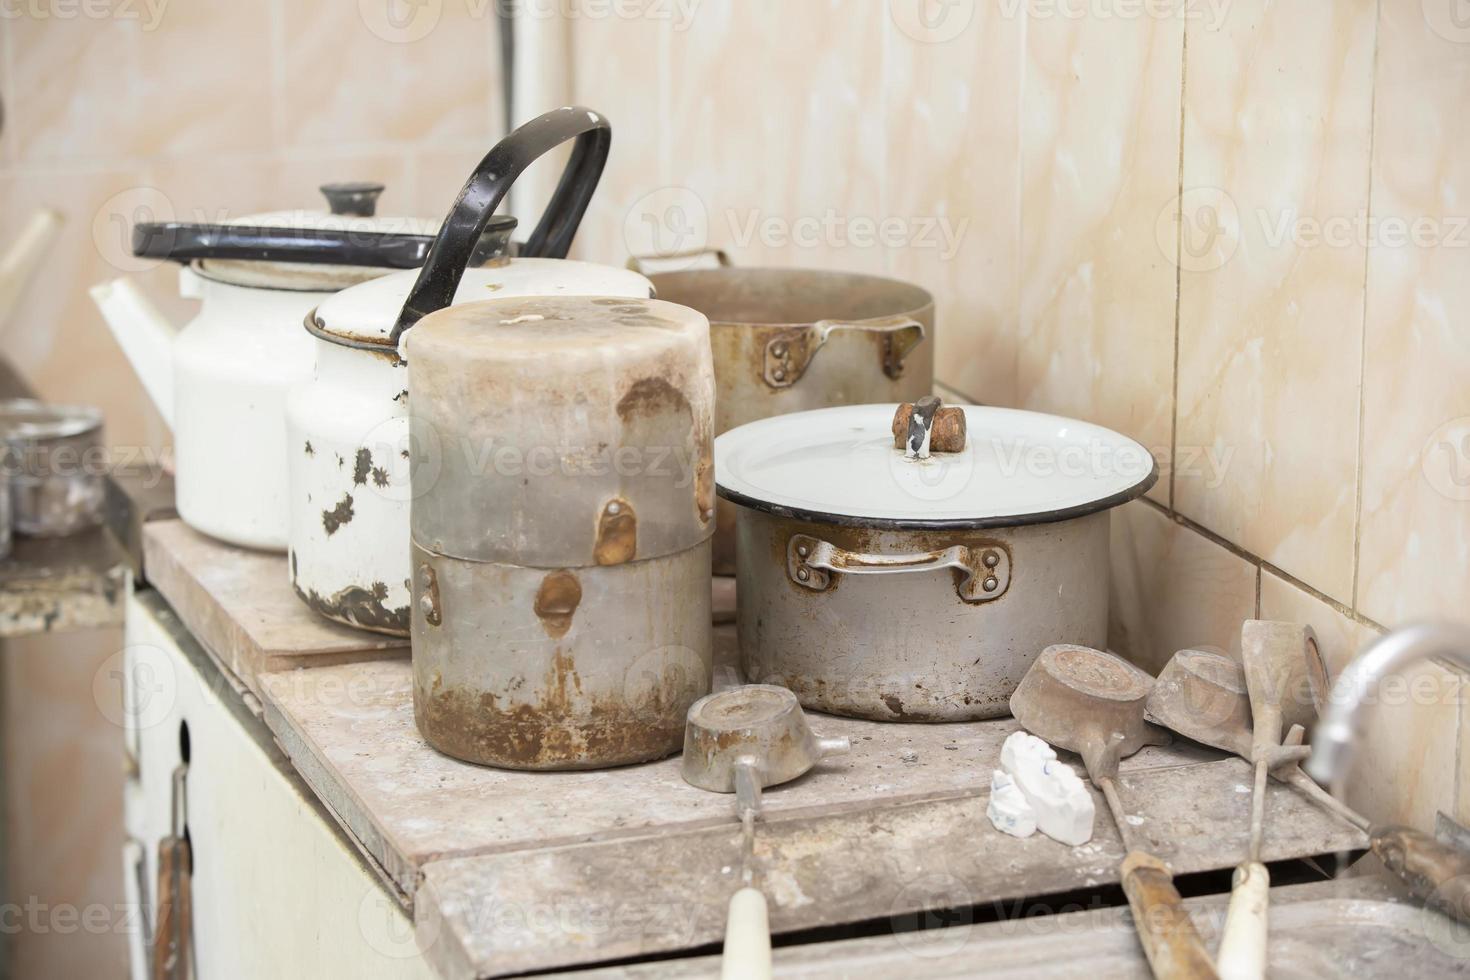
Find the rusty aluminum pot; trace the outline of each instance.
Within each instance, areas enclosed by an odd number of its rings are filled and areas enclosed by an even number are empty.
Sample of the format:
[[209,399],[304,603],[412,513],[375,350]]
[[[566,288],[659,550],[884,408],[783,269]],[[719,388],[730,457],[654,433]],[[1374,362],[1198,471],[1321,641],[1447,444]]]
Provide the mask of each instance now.
[[[721,267],[651,274],[659,298],[697,309],[709,318],[717,387],[716,434],[770,416],[831,406],[879,402],[911,402],[931,392],[933,386],[935,313],[932,295],[917,285],[881,277],[821,270],[729,267],[720,252]],[[735,507],[722,502],[718,507],[714,573],[735,574]]]
[[[715,443],[719,494],[738,504],[738,633],[746,678],[791,688],[807,708],[875,720],[910,721],[971,720],[1005,716],[1011,694],[1043,647],[1060,642],[1100,647],[1107,638],[1109,508],[1145,493],[1158,474],[1146,449],[1129,439],[1084,422],[1013,410],[965,406],[969,441],[960,453],[911,458],[893,443],[894,404],[834,408],[762,420],[721,435]],[[1046,450],[1034,460],[1092,459],[1104,472],[1055,470],[1029,464],[1034,450]]]
[[709,565],[713,517],[711,436],[714,388],[706,320],[695,311],[651,299],[545,297],[492,300],[446,308],[423,318],[407,340],[413,451],[437,447],[438,459],[416,461],[410,519],[413,547],[412,644],[417,724],[429,743],[472,762],[522,769],[585,769],[652,760],[678,751],[688,706],[710,689],[711,657]]

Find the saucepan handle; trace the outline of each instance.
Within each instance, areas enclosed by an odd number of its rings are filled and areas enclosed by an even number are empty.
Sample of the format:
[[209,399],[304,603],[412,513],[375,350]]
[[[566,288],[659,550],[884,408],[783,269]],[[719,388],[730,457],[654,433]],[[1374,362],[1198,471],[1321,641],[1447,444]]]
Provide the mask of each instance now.
[[796,534],[787,542],[788,576],[798,586],[816,591],[826,591],[835,575],[892,575],[952,570],[956,573],[956,591],[962,600],[973,603],[993,600],[1005,593],[1011,576],[1011,560],[1007,549],[998,545],[956,546],[928,552],[896,554],[877,554],[853,552],[809,535]]
[[906,314],[854,321],[827,319],[781,331],[766,342],[763,359],[763,378],[772,389],[790,387],[804,375],[816,354],[834,331],[859,331],[880,335],[883,346],[883,373],[891,379],[901,378],[905,357],[924,340],[927,331],[922,323]]
[[521,255],[559,258],[564,257],[603,170],[611,142],[611,127],[600,114],[581,107],[563,107],[532,119],[502,140],[482,159],[462,189],[432,246],[422,269],[403,306],[389,339],[395,344],[418,319],[450,304],[484,230],[516,179],[538,158],[566,141],[576,139],[573,151],[552,198],[532,235],[521,248]]
[[721,248],[701,248],[692,250],[637,256],[630,256],[626,263],[628,269],[643,275],[657,274],[661,272],[682,271],[694,268],[702,269],[730,267],[732,263],[727,253]]

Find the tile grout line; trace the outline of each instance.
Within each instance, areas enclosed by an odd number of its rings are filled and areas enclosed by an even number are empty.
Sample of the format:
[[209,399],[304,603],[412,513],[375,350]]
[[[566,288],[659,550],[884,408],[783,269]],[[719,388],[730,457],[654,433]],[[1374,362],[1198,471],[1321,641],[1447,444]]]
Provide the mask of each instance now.
[[[1357,443],[1354,522],[1353,527],[1353,562],[1350,601],[1354,609],[1358,608],[1361,569],[1363,485],[1364,481],[1366,367],[1367,355],[1369,270],[1373,244],[1369,240],[1364,246],[1362,315],[1360,324],[1359,351],[1360,356],[1357,407]],[[1381,0],[1375,6],[1374,45],[1370,84],[1370,112],[1365,206],[1370,228],[1373,215],[1372,196],[1376,127],[1376,105],[1379,53],[1379,37],[1382,15]]]
[[1174,260],[1176,273],[1175,292],[1171,402],[1171,425],[1169,471],[1168,506],[1171,510],[1175,507],[1177,477],[1176,466],[1179,420],[1179,378],[1182,296],[1182,245],[1185,147],[1188,22],[1187,18],[1181,29],[1181,58],[1179,96],[1179,142],[1176,193],[1176,249]]

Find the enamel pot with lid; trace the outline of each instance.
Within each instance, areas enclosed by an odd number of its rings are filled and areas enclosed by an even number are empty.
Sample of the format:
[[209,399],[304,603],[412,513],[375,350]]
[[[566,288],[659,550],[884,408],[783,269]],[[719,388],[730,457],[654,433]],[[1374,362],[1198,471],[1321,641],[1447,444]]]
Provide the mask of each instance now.
[[[409,632],[409,509],[415,485],[426,486],[446,459],[468,451],[462,446],[438,443],[414,456],[410,439],[408,372],[404,344],[418,318],[443,307],[487,298],[524,295],[594,295],[648,299],[652,288],[644,277],[626,270],[563,259],[602,170],[610,139],[607,121],[589,110],[569,107],[544,114],[508,135],[479,164],[449,214],[421,272],[395,273],[338,293],[309,313],[302,336],[315,342],[315,376],[291,392],[285,416],[290,499],[289,572],[296,594],[316,612],[337,622],[403,637]],[[576,142],[561,183],[530,239],[519,250],[522,257],[493,259],[483,267],[467,269],[491,215],[517,177],[532,161],[569,139]]]
[[[384,217],[374,214],[381,184],[331,184],[323,186],[331,211],[280,211],[214,224],[139,224],[133,229],[134,254],[181,262],[179,293],[202,304],[196,317],[180,330],[170,323],[128,278],[95,286],[91,293],[112,332],[173,434],[178,513],[192,528],[233,544],[282,551],[287,545],[288,512],[284,415],[288,389],[311,376],[314,347],[299,326],[304,315],[340,289],[423,263],[438,225],[421,219]],[[490,251],[504,250],[514,221],[505,218],[485,242]]]
[[1109,510],[1146,492],[1157,478],[1156,466],[1145,447],[1112,431],[1076,420],[1018,410],[968,406],[937,409],[929,398],[898,418],[894,404],[839,407],[764,419],[720,435],[715,444],[719,496],[737,504],[738,630],[743,670],[748,681],[787,686],[811,709],[876,720],[936,722],[1005,716],[1010,695],[1042,649],[1056,642],[1103,646],[1107,635]]
[[[723,252],[710,252],[718,266],[651,273],[658,297],[697,309],[709,318],[718,392],[716,434],[774,415],[841,405],[912,401],[929,393],[933,388],[935,311],[932,295],[917,285],[883,277],[826,270],[733,267]],[[721,502],[714,545],[714,572],[726,575],[735,573],[735,509]]]

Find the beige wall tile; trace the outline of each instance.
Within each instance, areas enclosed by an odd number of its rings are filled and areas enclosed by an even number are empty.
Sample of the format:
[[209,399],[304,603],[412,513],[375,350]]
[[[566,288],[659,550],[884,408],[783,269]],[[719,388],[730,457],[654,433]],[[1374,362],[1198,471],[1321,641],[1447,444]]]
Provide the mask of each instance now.
[[1378,631],[1347,616],[1332,606],[1281,577],[1270,569],[1262,569],[1260,619],[1306,623],[1312,627],[1318,639],[1318,644],[1331,678],[1335,679],[1345,666],[1379,635]]
[[1184,648],[1209,649],[1239,655],[1241,623],[1255,616],[1257,597],[1257,568],[1249,562],[1174,520],[1149,503],[1137,500],[1112,511],[1109,647],[1156,675],[1174,653]]
[[[157,153],[204,153],[253,148],[269,141],[272,129],[270,5],[226,0],[191,0],[187,3],[152,4],[162,13],[154,22],[145,4],[125,5],[128,16],[88,17],[80,5],[30,4],[25,9],[47,11],[45,16],[28,15],[6,21],[15,87],[6,93],[6,138],[14,140],[19,162],[115,161]],[[121,14],[123,5],[103,5]]]
[[[1465,621],[1470,565],[1470,333],[1465,318],[1470,306],[1470,229],[1464,226],[1470,199],[1470,130],[1464,124],[1470,89],[1470,36],[1456,43],[1437,33],[1416,4],[1384,3],[1380,22],[1372,210],[1383,231],[1368,256],[1367,341],[1363,383],[1363,455],[1361,535],[1356,604],[1367,616],[1391,626],[1419,617],[1446,616]],[[1424,231],[1422,239],[1390,238],[1390,225],[1413,227],[1416,221]]]
[[890,7],[894,19],[887,32],[883,108],[888,142],[883,193],[885,214],[914,232],[905,247],[891,249],[889,272],[927,287],[936,298],[936,369],[939,380],[968,397],[987,404],[1014,405],[1018,290],[1020,146],[1020,92],[1025,24],[1022,15],[1007,16],[1002,7],[990,4],[938,6],[939,13],[968,20],[934,32],[918,31],[905,14],[925,0],[902,0]]
[[1185,22],[1177,18],[1143,20],[1048,17],[1028,23],[1023,119],[1022,302],[1018,342],[1017,395],[1021,406],[1087,419],[1116,429],[1140,441],[1154,453],[1165,476],[1150,492],[1151,498],[1167,504],[1171,485],[1167,477],[1172,433],[1176,279],[1172,233],[1159,242],[1160,217],[1172,212],[1179,180],[1180,73]]
[[1374,2],[1359,0],[1324,5],[1306,0],[1248,0],[1232,5],[1221,31],[1189,24],[1186,68],[1177,445],[1231,453],[1227,479],[1212,488],[1204,477],[1175,479],[1174,506],[1191,518],[1340,601],[1351,601],[1364,254],[1357,242],[1292,235],[1295,219],[1351,223],[1367,207]]
[[688,207],[707,211],[709,244],[727,248],[741,265],[776,264],[880,272],[886,267],[886,250],[855,231],[853,221],[877,222],[886,216],[882,198],[884,147],[882,45],[885,23],[865,0],[822,0],[798,4],[777,0],[711,0],[700,5],[687,30],[669,33],[669,172],[674,182],[694,193]]
[[[613,142],[608,164],[574,244],[574,257],[621,266],[631,254],[670,253],[704,247],[708,242],[707,204],[686,187],[682,170],[672,177],[666,165],[665,149],[680,140],[665,126],[669,91],[665,60],[676,25],[657,18],[613,18],[579,21],[572,35],[571,68],[575,100],[606,114],[613,128]],[[528,225],[536,216],[523,216]],[[702,17],[702,6],[694,9]]]
[[287,145],[303,146],[499,136],[503,125],[495,3],[286,3],[280,4],[282,45],[277,89],[280,106],[280,141]]

